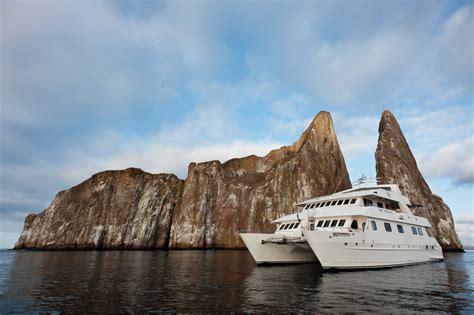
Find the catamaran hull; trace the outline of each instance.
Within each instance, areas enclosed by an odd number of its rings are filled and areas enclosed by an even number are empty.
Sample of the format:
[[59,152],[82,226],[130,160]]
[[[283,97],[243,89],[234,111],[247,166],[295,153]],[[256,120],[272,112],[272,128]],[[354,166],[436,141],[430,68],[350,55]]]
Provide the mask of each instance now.
[[303,243],[280,243],[264,242],[267,240],[275,236],[275,234],[242,233],[241,232],[240,236],[253,257],[257,264],[263,264],[267,263],[271,264],[294,263],[312,263],[317,262],[317,259],[307,242]]
[[430,245],[427,249],[425,246],[405,245],[380,244],[369,242],[357,236],[347,237],[348,238],[334,237],[334,232],[317,230],[313,231],[305,230],[303,233],[310,246],[324,269],[359,269],[382,268],[395,267],[443,260],[443,254],[439,247],[432,249]]

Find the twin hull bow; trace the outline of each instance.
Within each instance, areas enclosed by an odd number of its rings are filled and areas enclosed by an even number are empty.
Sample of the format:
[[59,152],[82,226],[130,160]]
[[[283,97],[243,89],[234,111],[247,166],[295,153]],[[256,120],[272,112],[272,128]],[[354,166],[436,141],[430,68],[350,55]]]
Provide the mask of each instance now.
[[309,263],[316,262],[317,258],[307,242],[304,238],[296,239],[289,239],[273,234],[241,233],[240,236],[253,257],[257,264],[272,263]]

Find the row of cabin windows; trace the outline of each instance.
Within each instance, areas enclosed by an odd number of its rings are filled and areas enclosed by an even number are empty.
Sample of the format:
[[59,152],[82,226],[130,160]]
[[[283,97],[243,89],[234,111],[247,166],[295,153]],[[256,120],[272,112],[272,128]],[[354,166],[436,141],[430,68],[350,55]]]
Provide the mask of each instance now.
[[[318,227],[343,227],[346,221],[345,219],[337,220],[338,219],[334,220],[322,220],[318,221],[317,226]],[[412,233],[415,235],[423,235],[423,230],[419,227],[411,227]],[[386,231],[388,232],[392,232],[392,228],[390,223],[384,222],[384,226]],[[351,223],[351,228],[356,229],[358,229],[358,225],[357,220],[353,220],[352,225]],[[399,233],[404,233],[404,229],[402,225],[398,224],[397,225],[397,229]],[[372,220],[371,223],[372,230],[377,230],[377,226],[376,222]],[[362,227],[365,228],[365,222]]]
[[305,209],[310,209],[323,207],[339,205],[355,204],[356,203],[356,199],[342,199],[340,200],[336,200],[324,202],[322,202],[311,204],[306,206]]
[[376,206],[379,208],[383,208],[391,210],[395,210],[398,209],[397,205],[393,205],[389,203],[385,203],[378,201],[374,201],[370,199],[364,198],[363,197],[364,206],[368,207],[369,206]]
[[301,223],[297,222],[296,223],[286,224],[282,224],[279,229],[279,230],[283,230],[296,229],[299,225]]
[[[423,235],[423,230],[419,227],[411,227],[412,234],[415,235]],[[392,232],[392,227],[390,223],[386,222],[384,222],[384,226],[386,231],[388,232]],[[404,229],[402,225],[401,224],[397,224],[397,229],[399,233],[404,233]],[[371,221],[372,228],[373,230],[377,230],[377,226],[375,221]]]
[[337,227],[335,226],[340,227],[344,226],[346,220],[344,219],[339,220],[335,219],[337,220],[321,220],[317,223],[317,227]]

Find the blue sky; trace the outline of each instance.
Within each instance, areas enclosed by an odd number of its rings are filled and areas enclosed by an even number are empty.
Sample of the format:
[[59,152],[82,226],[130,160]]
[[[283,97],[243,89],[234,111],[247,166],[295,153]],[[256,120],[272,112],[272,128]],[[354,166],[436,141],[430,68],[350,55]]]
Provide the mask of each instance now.
[[184,179],[190,161],[222,160],[252,154],[264,155],[271,149],[294,142],[316,113],[330,110],[352,181],[363,173],[375,176],[374,156],[380,113],[387,108],[395,114],[416,157],[420,168],[434,192],[442,197],[452,209],[458,232],[466,244],[474,244],[473,184],[474,180],[473,95],[474,81],[474,10],[472,2],[454,1],[337,1],[333,2],[237,1],[1,1],[0,108],[0,248],[12,247],[20,233],[25,215],[38,212],[47,207],[57,192],[79,183],[97,171],[135,166],[154,173],[172,172]]

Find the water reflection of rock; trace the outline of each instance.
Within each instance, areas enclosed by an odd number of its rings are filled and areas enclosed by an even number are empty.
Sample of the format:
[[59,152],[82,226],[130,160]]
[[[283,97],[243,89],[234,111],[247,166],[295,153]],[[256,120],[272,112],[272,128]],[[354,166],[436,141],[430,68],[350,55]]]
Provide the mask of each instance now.
[[207,309],[236,310],[242,305],[240,280],[247,277],[249,272],[254,266],[249,255],[243,255],[243,251],[175,251],[171,252],[161,251],[106,251],[100,252],[79,251],[75,252],[17,252],[13,268],[10,274],[10,284],[4,297],[8,300],[10,310],[74,313],[105,313],[129,311],[175,310],[185,312],[197,312]]
[[191,313],[245,311],[264,313],[296,312],[300,311],[340,313],[355,312],[395,313],[409,312],[450,313],[474,313],[474,287],[470,275],[473,271],[474,254],[447,254],[444,262],[389,269],[368,271],[323,273],[319,264],[257,267],[248,251],[106,251],[100,252],[78,251],[74,252],[13,252],[14,258],[11,269],[2,280],[0,291],[0,313],[48,312],[77,313],[115,313],[124,312],[143,313],[168,309]]

